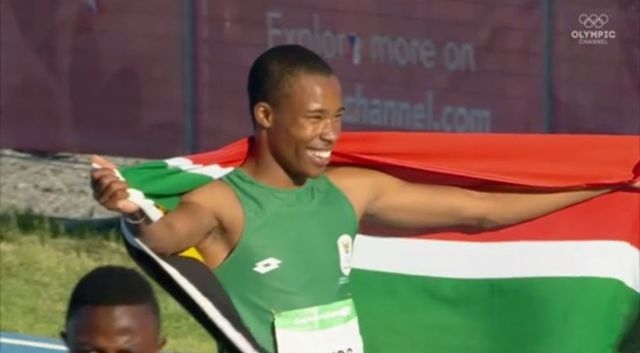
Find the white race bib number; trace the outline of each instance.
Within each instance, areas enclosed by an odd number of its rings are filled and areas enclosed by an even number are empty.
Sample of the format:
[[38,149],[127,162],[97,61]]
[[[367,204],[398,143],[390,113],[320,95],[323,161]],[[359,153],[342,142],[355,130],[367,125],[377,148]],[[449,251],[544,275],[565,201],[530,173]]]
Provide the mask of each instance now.
[[355,308],[352,300],[348,299],[339,302],[313,307],[284,312],[275,315],[275,330],[278,353],[363,353],[363,347]]

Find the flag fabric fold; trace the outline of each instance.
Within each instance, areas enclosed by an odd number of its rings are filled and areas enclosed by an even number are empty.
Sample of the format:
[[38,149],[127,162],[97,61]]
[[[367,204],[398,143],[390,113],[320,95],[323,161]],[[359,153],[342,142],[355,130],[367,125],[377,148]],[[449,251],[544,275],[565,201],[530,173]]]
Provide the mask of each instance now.
[[[640,193],[629,189],[617,191],[535,220],[501,230],[471,235],[458,233],[421,231],[410,235],[364,224],[355,241],[351,279],[366,352],[493,352],[570,353],[639,352],[640,343]],[[332,166],[347,165],[378,169],[410,181],[454,185],[489,190],[549,191],[590,186],[620,186],[639,176],[640,136],[465,134],[449,134],[382,132],[343,133],[332,155]],[[225,174],[242,163],[248,150],[249,140],[245,139],[215,151],[142,164],[119,170],[131,188],[132,197],[154,220],[175,207],[181,195]],[[216,283],[212,273],[206,271],[193,275],[174,264],[176,259],[156,257],[129,233],[126,238],[131,255],[181,302],[190,301],[185,306],[213,335],[244,352],[259,351],[248,332],[236,319],[227,299],[220,299],[215,293],[225,292],[219,285],[203,290],[201,283]],[[175,258],[197,262],[198,255],[193,249]]]

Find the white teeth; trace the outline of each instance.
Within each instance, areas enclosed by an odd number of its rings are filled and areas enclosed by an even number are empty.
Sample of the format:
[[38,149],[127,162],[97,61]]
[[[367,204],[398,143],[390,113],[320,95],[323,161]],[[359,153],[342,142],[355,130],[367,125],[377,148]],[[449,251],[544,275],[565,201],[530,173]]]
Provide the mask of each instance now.
[[329,158],[331,155],[331,150],[327,150],[329,151],[311,151],[310,154],[314,157],[325,159]]

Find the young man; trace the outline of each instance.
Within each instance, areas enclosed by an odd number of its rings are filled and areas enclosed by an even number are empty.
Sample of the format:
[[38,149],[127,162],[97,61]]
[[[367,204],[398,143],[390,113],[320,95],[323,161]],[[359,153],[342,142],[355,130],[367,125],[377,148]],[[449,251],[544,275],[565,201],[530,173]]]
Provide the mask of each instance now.
[[160,335],[161,325],[159,307],[151,287],[144,277],[134,270],[116,266],[104,266],[93,270],[80,279],[73,290],[68,306],[62,338],[71,353],[89,352],[112,353],[159,353],[165,343],[165,339]]
[[[346,167],[326,169],[341,130],[341,121],[344,109],[340,84],[329,65],[314,53],[300,46],[286,45],[269,49],[256,60],[250,70],[248,86],[249,102],[255,128],[252,146],[245,162],[228,175],[185,195],[176,209],[157,222],[150,223],[136,205],[127,200],[127,185],[113,174],[114,164],[95,156],[93,162],[103,167],[92,172],[92,182],[95,198],[106,208],[123,213],[140,238],[152,249],[161,254],[174,254],[195,245],[225,287],[245,322],[259,342],[270,351],[287,346],[289,338],[279,326],[279,319],[299,309],[321,312],[328,304],[350,305],[349,278],[340,268],[362,218],[388,226],[407,228],[446,228],[464,231],[477,231],[503,227],[535,218],[605,193],[611,190],[582,190],[544,194],[484,193],[454,187],[412,184],[373,170]],[[336,324],[335,330],[351,338],[350,347],[359,347],[357,329]],[[311,342],[320,336],[309,335],[307,341]],[[325,352],[334,347],[327,345]]]

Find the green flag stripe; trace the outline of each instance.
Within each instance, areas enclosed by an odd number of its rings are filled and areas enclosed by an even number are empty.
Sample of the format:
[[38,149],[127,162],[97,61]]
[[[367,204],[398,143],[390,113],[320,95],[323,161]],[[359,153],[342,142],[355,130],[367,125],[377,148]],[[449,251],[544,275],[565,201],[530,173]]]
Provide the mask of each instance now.
[[[600,278],[543,278],[476,280],[449,279],[401,275],[359,270],[353,270],[352,280],[365,348],[368,353],[397,352],[412,352],[415,347],[422,347],[436,353],[550,353],[614,353],[634,320],[638,319],[640,295],[618,281]],[[626,351],[637,353],[637,347],[627,347]],[[630,342],[634,339],[627,337],[625,341]]]

